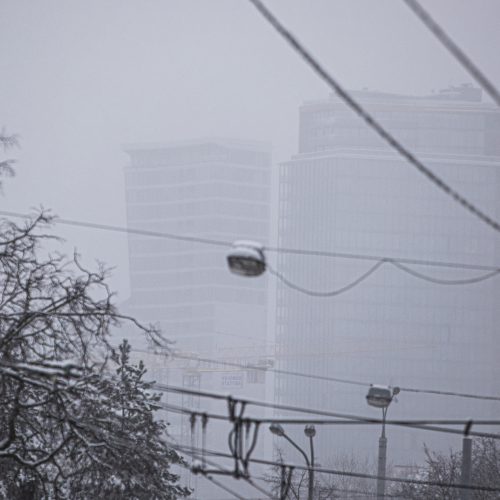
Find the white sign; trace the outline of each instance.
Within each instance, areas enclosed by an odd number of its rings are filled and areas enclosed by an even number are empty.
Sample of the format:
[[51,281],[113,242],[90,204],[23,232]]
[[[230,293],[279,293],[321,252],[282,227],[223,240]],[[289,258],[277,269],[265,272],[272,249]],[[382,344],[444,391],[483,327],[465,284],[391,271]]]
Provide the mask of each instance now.
[[226,374],[222,376],[222,378],[221,383],[222,387],[242,387],[243,385],[243,374],[241,373],[237,373],[233,374]]

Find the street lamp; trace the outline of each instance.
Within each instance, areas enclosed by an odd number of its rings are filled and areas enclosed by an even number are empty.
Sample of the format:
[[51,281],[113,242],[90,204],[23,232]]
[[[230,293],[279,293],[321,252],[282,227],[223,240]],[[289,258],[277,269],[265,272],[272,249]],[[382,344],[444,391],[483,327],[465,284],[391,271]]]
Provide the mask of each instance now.
[[234,242],[230,250],[227,255],[227,261],[230,271],[235,274],[248,277],[254,277],[259,276],[265,272],[266,268],[266,261],[262,245],[253,241],[239,240]]
[[382,422],[382,431],[379,440],[377,486],[377,499],[383,499],[385,495],[386,456],[387,454],[387,441],[385,433],[385,426],[387,411],[390,404],[394,396],[398,394],[400,391],[399,387],[391,388],[387,386],[377,385],[371,385],[366,396],[367,403],[371,406],[382,409],[382,413],[383,417]]
[[304,458],[308,469],[308,500],[313,500],[314,484],[314,456],[313,439],[316,434],[316,430],[314,425],[307,425],[304,429],[305,435],[309,438],[310,446],[310,459],[302,448],[296,443],[286,434],[284,429],[280,424],[272,423],[269,428],[274,435],[284,438],[300,452]]

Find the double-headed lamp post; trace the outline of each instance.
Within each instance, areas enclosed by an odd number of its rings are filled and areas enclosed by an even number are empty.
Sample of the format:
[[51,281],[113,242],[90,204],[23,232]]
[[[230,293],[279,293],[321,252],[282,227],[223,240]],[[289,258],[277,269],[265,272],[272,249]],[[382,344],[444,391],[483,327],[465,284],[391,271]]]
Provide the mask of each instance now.
[[309,438],[310,446],[310,459],[303,449],[288,436],[283,428],[280,424],[274,423],[271,424],[269,429],[273,434],[284,438],[300,452],[304,458],[308,469],[308,500],[313,500],[314,492],[314,454],[313,439],[316,433],[314,425],[307,425],[304,429],[305,435]]
[[386,459],[387,455],[387,439],[385,433],[385,426],[387,411],[390,404],[394,396],[398,394],[401,390],[397,387],[391,388],[387,386],[375,385],[371,385],[367,395],[366,396],[367,403],[371,406],[382,409],[382,431],[379,440],[377,486],[377,499],[383,499],[385,496]]

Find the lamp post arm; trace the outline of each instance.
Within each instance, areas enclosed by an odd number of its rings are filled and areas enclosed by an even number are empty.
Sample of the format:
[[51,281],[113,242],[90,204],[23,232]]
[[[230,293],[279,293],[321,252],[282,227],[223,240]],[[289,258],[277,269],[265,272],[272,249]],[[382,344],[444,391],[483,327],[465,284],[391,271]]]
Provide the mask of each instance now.
[[301,453],[305,460],[307,467],[310,468],[311,466],[310,461],[306,454],[301,447],[296,444],[287,434],[283,434],[283,437],[291,444]]

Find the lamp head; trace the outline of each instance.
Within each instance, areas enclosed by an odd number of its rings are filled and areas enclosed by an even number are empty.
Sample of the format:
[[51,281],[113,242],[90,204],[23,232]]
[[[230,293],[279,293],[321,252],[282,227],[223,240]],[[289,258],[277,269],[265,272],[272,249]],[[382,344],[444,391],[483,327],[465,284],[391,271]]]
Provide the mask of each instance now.
[[285,435],[285,432],[283,428],[280,424],[274,423],[272,423],[269,428],[270,432],[277,436],[282,437]]
[[304,432],[307,437],[312,438],[316,435],[316,430],[314,425],[310,424],[305,426]]
[[378,385],[371,385],[368,392],[366,396],[367,403],[371,406],[378,408],[387,408],[390,404],[392,400],[394,394],[390,387],[386,386]]
[[235,274],[248,277],[254,277],[259,276],[265,272],[266,266],[266,261],[262,245],[256,242],[239,240],[241,241],[235,241],[227,255],[227,261],[230,271]]

